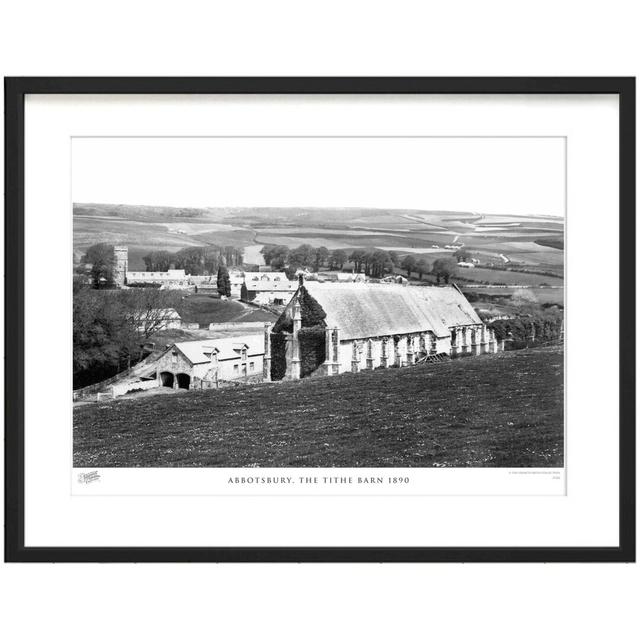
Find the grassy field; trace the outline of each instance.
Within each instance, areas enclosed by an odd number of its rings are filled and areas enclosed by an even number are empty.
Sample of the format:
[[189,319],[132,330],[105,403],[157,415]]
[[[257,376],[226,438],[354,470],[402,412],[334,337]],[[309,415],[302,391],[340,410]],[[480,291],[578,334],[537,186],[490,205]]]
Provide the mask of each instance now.
[[510,287],[471,287],[465,286],[465,283],[458,283],[464,295],[470,294],[482,294],[492,296],[499,295],[506,296],[510,296],[510,300],[508,304],[513,307],[514,303],[523,302],[534,302],[540,304],[548,303],[551,304],[564,304],[564,288],[549,288],[533,287],[525,289]]
[[211,323],[273,321],[276,316],[266,311],[251,307],[233,300],[222,300],[207,294],[195,294],[183,297],[176,307],[183,321],[190,323],[198,323],[203,325]]
[[563,278],[546,275],[542,275],[530,273],[523,273],[516,271],[499,270],[476,267],[467,269],[459,268],[455,278],[459,281],[463,278],[466,280],[480,283],[512,285],[527,285],[531,286],[550,285],[563,285]]
[[195,330],[174,329],[161,331],[154,334],[150,340],[155,344],[156,349],[166,347],[176,342],[192,341],[199,340],[211,340],[221,338],[228,338],[250,334],[263,333],[263,329],[256,327],[250,327],[248,328],[224,329],[212,331],[201,329]]
[[453,360],[435,364],[270,384],[115,401],[74,407],[74,465],[80,467],[432,467],[555,467],[563,465],[563,347],[556,346]]

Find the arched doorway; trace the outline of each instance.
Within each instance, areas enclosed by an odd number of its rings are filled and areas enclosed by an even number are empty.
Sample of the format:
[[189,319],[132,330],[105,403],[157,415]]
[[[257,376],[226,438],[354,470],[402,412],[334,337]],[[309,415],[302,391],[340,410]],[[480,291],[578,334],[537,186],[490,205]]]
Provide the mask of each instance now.
[[174,377],[173,373],[164,371],[160,373],[161,382],[161,386],[173,388],[174,384]]
[[177,381],[177,384],[178,388],[185,389],[189,389],[190,385],[190,376],[186,374],[182,373],[178,373],[176,377]]

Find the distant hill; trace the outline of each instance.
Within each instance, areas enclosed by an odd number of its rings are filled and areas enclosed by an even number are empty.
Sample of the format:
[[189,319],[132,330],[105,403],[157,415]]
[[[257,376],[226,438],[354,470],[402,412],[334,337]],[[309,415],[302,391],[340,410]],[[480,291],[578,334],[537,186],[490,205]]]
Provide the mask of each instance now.
[[104,216],[125,218],[133,220],[146,220],[150,222],[158,220],[163,220],[177,218],[200,218],[205,217],[209,214],[210,210],[205,208],[183,208],[157,206],[114,204],[74,203],[73,208],[74,216],[92,216],[99,217]]
[[149,206],[116,204],[75,203],[74,208],[74,251],[78,257],[89,245],[99,242],[126,244],[130,250],[129,263],[132,270],[144,269],[142,258],[149,250],[164,249],[172,251],[191,246],[228,245],[244,248],[254,257],[263,244],[281,244],[292,247],[305,243],[330,249],[377,248],[396,251],[400,254],[413,253],[433,259],[452,255],[451,244],[463,245],[484,262],[503,262],[502,254],[513,261],[544,271],[563,272],[564,252],[556,250],[562,246],[564,234],[564,219],[550,216],[493,215],[477,212],[443,211],[427,211],[407,209],[287,207],[212,207],[200,208]]

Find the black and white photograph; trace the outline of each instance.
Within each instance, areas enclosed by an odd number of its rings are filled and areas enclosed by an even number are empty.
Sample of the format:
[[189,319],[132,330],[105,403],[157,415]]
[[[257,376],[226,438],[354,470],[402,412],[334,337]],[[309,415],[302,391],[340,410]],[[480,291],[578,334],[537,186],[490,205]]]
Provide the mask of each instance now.
[[73,321],[73,466],[78,471],[112,467],[323,468],[563,468],[565,463],[564,364],[565,300],[566,140],[563,136],[358,136],[78,137],[71,141]]

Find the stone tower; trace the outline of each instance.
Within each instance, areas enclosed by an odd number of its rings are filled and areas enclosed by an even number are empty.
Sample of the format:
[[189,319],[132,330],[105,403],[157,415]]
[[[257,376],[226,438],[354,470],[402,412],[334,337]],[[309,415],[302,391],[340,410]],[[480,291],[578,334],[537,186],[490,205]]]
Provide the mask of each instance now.
[[114,246],[114,268],[113,272],[114,284],[118,287],[123,287],[126,282],[126,273],[128,269],[128,246]]

